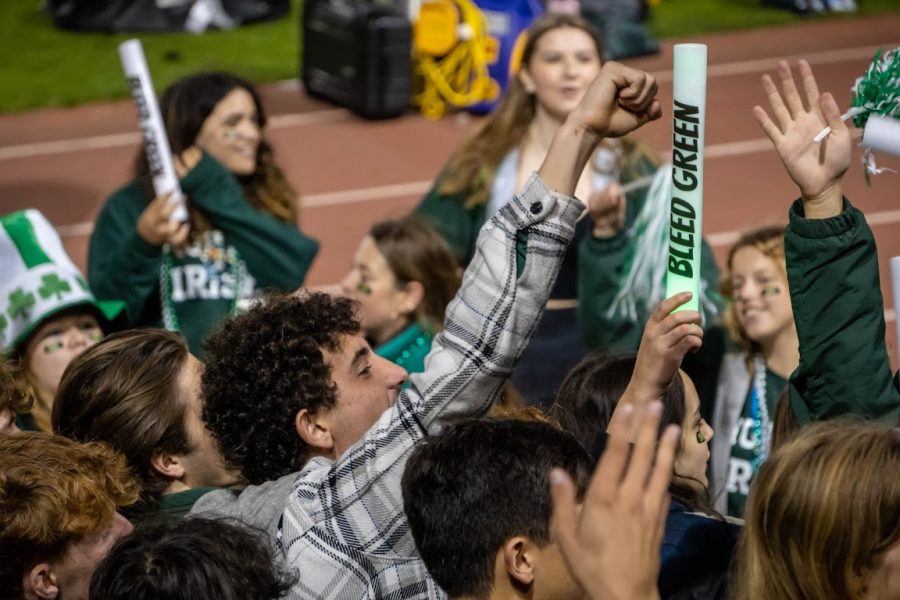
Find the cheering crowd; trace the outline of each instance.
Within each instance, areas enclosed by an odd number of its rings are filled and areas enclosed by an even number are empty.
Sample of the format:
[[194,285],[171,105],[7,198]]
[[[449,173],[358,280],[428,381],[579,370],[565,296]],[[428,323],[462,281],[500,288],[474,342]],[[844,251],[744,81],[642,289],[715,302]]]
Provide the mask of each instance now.
[[[647,208],[660,158],[634,135],[663,114],[653,75],[614,62],[604,63],[598,34],[578,17],[551,14],[530,27],[518,74],[480,129],[457,150],[412,215],[373,223],[339,287],[316,290],[302,285],[319,245],[297,226],[297,198],[265,140],[265,110],[252,84],[226,73],[203,73],[180,80],[165,91],[159,103],[189,209],[188,222],[176,221],[169,196],[154,197],[146,154],[136,156],[133,180],[110,196],[97,218],[84,278],[45,217],[33,209],[0,216],[0,599],[322,598],[607,599],[900,599],[900,388],[888,361],[875,241],[863,215],[843,194],[842,179],[850,164],[851,134],[832,95],[821,92],[805,60],[762,78],[768,108],[754,107],[756,118],[797,189],[797,200],[784,199],[788,225],[747,231],[734,243],[721,270],[703,241],[700,311],[682,309],[691,293],[660,298],[627,281],[648,220],[669,218]],[[832,131],[821,145],[811,141],[826,124]]]

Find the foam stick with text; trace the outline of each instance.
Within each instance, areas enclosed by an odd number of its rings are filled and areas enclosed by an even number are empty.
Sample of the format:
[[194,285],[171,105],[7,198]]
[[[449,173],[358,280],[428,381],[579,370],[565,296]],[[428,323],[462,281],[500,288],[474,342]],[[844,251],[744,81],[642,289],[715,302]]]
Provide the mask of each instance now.
[[670,208],[669,247],[666,282],[666,298],[681,292],[690,291],[693,295],[692,300],[675,310],[699,310],[703,190],[703,159],[707,66],[707,46],[702,44],[677,44],[674,48],[673,96],[674,100],[673,118],[672,189]]
[[155,194],[159,196],[171,192],[170,202],[179,203],[172,214],[171,219],[181,222],[187,221],[188,217],[184,198],[173,163],[170,147],[140,40],[133,39],[120,44],[119,51],[121,61],[137,111]]

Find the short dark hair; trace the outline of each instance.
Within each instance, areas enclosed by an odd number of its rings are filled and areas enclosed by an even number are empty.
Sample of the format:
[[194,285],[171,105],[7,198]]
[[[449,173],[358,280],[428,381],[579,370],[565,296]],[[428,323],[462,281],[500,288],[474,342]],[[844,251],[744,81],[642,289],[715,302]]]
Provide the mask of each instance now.
[[232,522],[200,518],[188,518],[183,520],[168,520],[144,524],[116,544],[94,572],[90,587],[90,597],[108,600],[176,600],[184,598],[214,598],[222,600],[271,600],[284,597],[297,578],[285,572],[276,560],[264,534]]
[[541,546],[549,543],[552,506],[548,477],[551,468],[560,467],[570,473],[582,493],[591,474],[591,461],[586,452],[572,436],[547,423],[487,418],[460,421],[439,436],[427,438],[412,453],[406,465],[402,485],[405,512],[418,550],[434,580],[452,597],[461,596],[488,597],[493,585],[496,553],[511,536],[525,535]]
[[300,469],[307,459],[308,448],[295,429],[295,416],[303,408],[313,412],[332,408],[336,401],[336,388],[323,351],[338,351],[342,336],[358,334],[360,330],[354,301],[315,292],[303,298],[287,295],[271,295],[262,304],[235,318],[227,321],[204,343],[206,366],[202,376],[204,403],[202,418],[215,438],[228,465],[240,471],[250,484],[259,484]]

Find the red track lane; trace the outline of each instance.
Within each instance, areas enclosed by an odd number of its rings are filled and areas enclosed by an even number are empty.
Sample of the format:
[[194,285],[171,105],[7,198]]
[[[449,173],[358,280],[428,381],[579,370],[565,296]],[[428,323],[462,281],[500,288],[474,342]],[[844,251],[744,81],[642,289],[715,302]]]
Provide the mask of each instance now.
[[[842,107],[848,103],[850,84],[866,69],[872,46],[900,46],[900,14],[870,18],[796,24],[791,26],[668,41],[658,56],[634,60],[629,63],[659,74],[664,105],[671,104],[671,60],[673,43],[686,40],[708,44],[710,71],[707,99],[704,232],[713,240],[720,263],[727,248],[727,233],[766,223],[785,222],[787,208],[795,192],[772,151],[759,141],[765,137],[750,112],[753,104],[766,104],[758,79],[782,57],[810,57],[822,90],[833,91]],[[322,249],[308,280],[310,284],[334,282],[342,275],[359,240],[374,220],[409,210],[461,140],[477,123],[477,119],[448,119],[433,124],[416,115],[385,122],[364,122],[334,107],[307,98],[291,84],[266,86],[262,92],[273,123],[268,134],[289,177],[308,201],[301,214],[303,229],[322,241]],[[65,244],[75,261],[84,268],[88,227],[104,199],[127,179],[135,150],[135,117],[130,101],[63,109],[0,116],[0,210],[4,212],[27,207],[40,208],[64,233]],[[875,178],[873,188],[865,187],[860,164],[854,163],[846,179],[846,194],[875,221],[886,308],[891,308],[888,258],[900,254],[900,207],[897,194],[900,175],[885,174]],[[666,117],[642,129],[640,137],[664,153],[670,147],[671,119]],[[888,341],[895,361],[893,324],[888,322]],[[880,163],[900,171],[900,160],[884,158]]]

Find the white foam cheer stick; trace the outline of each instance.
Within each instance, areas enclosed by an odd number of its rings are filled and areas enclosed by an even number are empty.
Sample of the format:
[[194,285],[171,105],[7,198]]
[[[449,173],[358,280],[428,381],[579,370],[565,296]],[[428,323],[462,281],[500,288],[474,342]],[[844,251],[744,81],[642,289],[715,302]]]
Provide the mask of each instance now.
[[170,202],[178,204],[170,217],[173,221],[184,222],[189,220],[184,198],[173,163],[171,151],[140,39],[131,39],[119,45],[119,53],[123,69],[126,76],[137,111],[155,193],[159,197],[171,191]]

